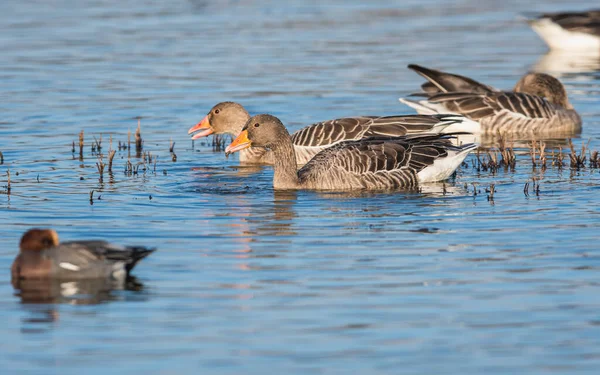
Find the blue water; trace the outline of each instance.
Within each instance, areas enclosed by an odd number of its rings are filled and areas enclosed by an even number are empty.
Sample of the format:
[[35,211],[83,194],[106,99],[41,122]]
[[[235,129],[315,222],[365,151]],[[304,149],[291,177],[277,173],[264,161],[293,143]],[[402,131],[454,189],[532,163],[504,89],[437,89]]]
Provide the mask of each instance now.
[[[269,112],[279,117],[293,131],[313,122],[343,116],[412,113],[396,100],[418,89],[422,79],[405,67],[410,62],[467,75],[499,88],[509,88],[529,69],[552,73],[564,82],[574,107],[582,114],[585,129],[574,145],[600,150],[600,61],[546,53],[546,47],[518,16],[519,12],[585,9],[594,3],[465,1],[453,4],[441,1],[288,1],[104,1],[89,2],[59,1],[3,2],[0,6],[0,150],[5,158],[0,173],[0,367],[5,374],[41,374],[324,373],[428,373],[596,373],[600,363],[599,204],[600,181],[598,169],[533,168],[526,142],[516,142],[516,170],[478,171],[474,155],[452,180],[417,193],[343,194],[308,192],[273,192],[271,167],[242,167],[236,159],[212,150],[211,139],[192,144],[186,132],[219,100],[237,100],[253,113]],[[41,301],[21,294],[11,287],[9,270],[22,232],[33,226],[53,227],[64,240],[102,238],[118,243],[156,246],[159,250],[136,268],[138,287]],[[124,174],[125,162],[139,163],[134,150],[118,150],[111,176],[106,170],[100,182],[91,143],[101,135],[105,163],[111,135],[113,150],[134,131],[140,118],[144,149],[159,159],[134,175]],[[522,189],[535,178],[540,184],[539,195]],[[561,146],[569,158],[565,139],[549,143],[549,153]],[[84,159],[79,161],[78,134],[84,129]],[[6,170],[11,169],[11,192],[6,193]],[[168,150],[174,140],[176,161]],[[495,185],[493,199],[485,192]]]

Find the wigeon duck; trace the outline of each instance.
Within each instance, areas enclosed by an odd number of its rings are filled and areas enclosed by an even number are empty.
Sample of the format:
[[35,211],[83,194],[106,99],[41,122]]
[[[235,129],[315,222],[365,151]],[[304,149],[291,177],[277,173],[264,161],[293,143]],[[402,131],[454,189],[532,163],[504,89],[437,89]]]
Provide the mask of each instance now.
[[60,279],[84,279],[99,278],[126,279],[130,272],[139,261],[154,251],[154,249],[130,246],[125,247],[113,245],[103,241],[73,241],[60,243],[56,231],[49,229],[30,229],[22,237],[20,243],[20,251],[12,265],[11,272],[13,279],[55,278]]
[[[478,124],[462,116],[452,115],[402,115],[398,116],[365,116],[335,119],[317,123],[303,128],[292,134],[291,138],[296,156],[296,162],[300,165],[305,164],[321,151],[341,142],[371,137],[384,136],[391,137],[424,132],[435,133],[444,133],[462,131],[468,132],[472,129],[478,128]],[[235,137],[239,135],[250,116],[241,104],[233,102],[224,102],[216,104],[203,119],[188,131],[189,134],[194,133],[192,140],[212,134],[229,134]],[[273,164],[272,154],[263,148],[251,147],[240,151],[240,161],[250,163]]]
[[454,113],[466,116],[480,124],[479,133],[491,133],[504,132],[522,134],[573,133],[581,131],[581,118],[570,103],[563,85],[559,80],[549,75],[540,73],[529,73],[519,80],[512,91],[501,91],[463,76],[442,72],[412,64],[407,66],[429,81],[422,85],[423,92],[415,95],[425,95],[428,99],[416,101],[400,98],[401,102],[415,109],[421,114]]
[[242,129],[241,134],[226,148],[226,153],[232,153],[250,147],[267,147],[272,151],[275,162],[273,183],[274,189],[354,190],[383,190],[403,188],[415,188],[420,183],[437,181],[446,179],[456,170],[469,152],[477,147],[474,143],[456,147],[450,141],[451,136],[435,134],[418,134],[395,137],[374,137],[353,141],[340,142],[320,152],[298,171],[296,167],[297,163],[291,136],[279,119],[270,115],[264,114],[252,117]]

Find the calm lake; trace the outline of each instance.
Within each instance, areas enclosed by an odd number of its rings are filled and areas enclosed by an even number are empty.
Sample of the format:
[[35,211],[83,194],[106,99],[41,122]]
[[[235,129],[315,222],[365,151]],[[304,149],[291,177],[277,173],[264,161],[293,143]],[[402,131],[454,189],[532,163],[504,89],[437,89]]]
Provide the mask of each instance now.
[[[591,150],[600,150],[600,60],[583,56],[552,54],[519,15],[531,11],[583,10],[598,4],[582,1],[417,1],[255,1],[251,0],[95,1],[40,0],[0,3],[0,149],[5,160],[0,169],[0,372],[7,374],[213,374],[338,374],[597,373],[600,363],[600,203],[600,170],[589,167],[570,169],[567,139],[547,140],[548,168],[533,165],[527,142],[515,142],[516,168],[493,171],[477,168],[477,157],[471,154],[452,180],[424,188],[421,192],[361,193],[273,192],[271,167],[248,167],[212,148],[213,138],[192,142],[186,132],[217,102],[235,99],[253,113],[275,114],[293,131],[313,122],[352,115],[386,115],[414,113],[397,99],[419,90],[422,79],[405,66],[414,63],[469,76],[495,87],[509,89],[528,70],[547,72],[560,77],[583,120],[583,133],[573,141],[578,152],[587,141]],[[137,284],[123,290],[80,292],[55,298],[20,293],[12,288],[9,270],[23,232],[33,226],[53,227],[64,240],[96,238],[159,248],[136,268]],[[140,118],[144,149],[158,160],[143,166],[134,149],[117,149],[136,128]],[[105,164],[111,139],[115,155],[113,171],[100,180],[92,144],[100,140]],[[551,164],[560,147],[566,155],[564,168]],[[85,145],[80,159],[78,140],[83,129]],[[125,173],[128,160],[138,173]]]

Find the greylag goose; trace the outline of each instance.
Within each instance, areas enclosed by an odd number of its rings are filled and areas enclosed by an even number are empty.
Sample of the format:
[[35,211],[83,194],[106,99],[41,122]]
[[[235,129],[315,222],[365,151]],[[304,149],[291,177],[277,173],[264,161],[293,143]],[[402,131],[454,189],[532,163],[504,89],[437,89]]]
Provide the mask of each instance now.
[[[321,122],[302,128],[291,135],[298,164],[303,165],[313,158],[317,153],[340,142],[378,136],[399,136],[422,132],[438,133],[459,132],[470,132],[479,128],[478,124],[462,116],[452,115],[405,115],[403,116],[388,116],[380,117],[368,116],[344,118]],[[223,102],[214,106],[204,118],[196,125],[188,130],[188,135],[197,132],[191,139],[196,139],[213,134],[229,134],[235,137],[240,133],[250,116],[243,106],[234,102]],[[240,152],[240,162],[253,163],[273,164],[271,153],[262,148],[251,147]]]
[[547,44],[551,49],[555,50],[580,51],[589,54],[600,55],[600,10],[591,10],[582,12],[569,12],[549,13],[541,14],[528,21],[532,28]]
[[250,118],[239,135],[226,149],[227,154],[251,147],[264,147],[272,150],[274,161],[273,189],[354,190],[382,190],[417,187],[419,183],[439,181],[448,178],[458,167],[469,152],[477,147],[474,143],[456,147],[450,142],[451,135],[429,134],[416,134],[397,137],[376,137],[338,143],[322,151],[299,170],[296,167],[296,154],[293,147],[292,138],[279,119],[271,115],[263,114]]
[[27,231],[22,237],[20,243],[20,252],[12,264],[11,271],[13,279],[25,279],[46,278],[71,279],[110,278],[116,280],[125,280],[130,272],[139,261],[155,250],[144,247],[125,247],[112,245],[104,241],[95,241],[66,242],[60,243],[56,231],[49,229],[38,229],[34,228]]
[[400,98],[401,102],[415,109],[421,114],[454,113],[466,116],[480,124],[480,129],[476,132],[487,133],[506,132],[524,134],[562,133],[572,133],[581,131],[581,119],[568,100],[565,88],[558,79],[546,74],[532,73],[527,74],[519,80],[512,91],[501,91],[468,78],[411,64],[407,66],[429,81],[422,86],[424,93],[415,95],[424,95],[428,99],[417,101]]

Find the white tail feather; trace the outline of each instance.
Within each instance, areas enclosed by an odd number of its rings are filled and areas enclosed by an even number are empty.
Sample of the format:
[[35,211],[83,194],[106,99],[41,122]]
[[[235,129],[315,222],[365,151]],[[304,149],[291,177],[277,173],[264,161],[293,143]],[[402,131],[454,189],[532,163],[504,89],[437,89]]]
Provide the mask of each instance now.
[[444,134],[460,132],[465,132],[472,133],[476,134],[481,132],[481,125],[476,121],[472,120],[460,115],[453,115],[444,117],[442,121],[431,128],[431,132],[440,134]]
[[437,114],[441,113],[439,112],[434,109],[429,107],[422,104],[422,102],[418,102],[410,100],[403,98],[399,98],[399,101],[404,104],[416,110],[418,114],[429,115]]
[[420,183],[435,182],[444,180],[450,177],[463,161],[470,152],[478,147],[477,143],[476,144],[465,145],[461,150],[453,151],[455,150],[448,150],[448,157],[436,159],[433,164],[425,168],[417,174]]

